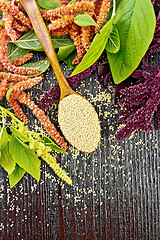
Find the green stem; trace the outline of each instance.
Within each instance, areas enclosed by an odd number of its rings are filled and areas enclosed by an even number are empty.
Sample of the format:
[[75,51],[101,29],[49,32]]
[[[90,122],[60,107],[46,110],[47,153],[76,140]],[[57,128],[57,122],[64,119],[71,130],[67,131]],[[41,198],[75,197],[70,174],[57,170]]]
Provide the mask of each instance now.
[[10,116],[12,119],[19,123],[23,124],[23,122],[16,117],[12,112],[9,112],[11,111],[7,109],[1,106],[0,105],[0,110],[2,113],[2,119],[3,117],[3,113],[6,113],[6,115]]
[[111,18],[115,15],[116,9],[116,0],[113,0],[113,9]]

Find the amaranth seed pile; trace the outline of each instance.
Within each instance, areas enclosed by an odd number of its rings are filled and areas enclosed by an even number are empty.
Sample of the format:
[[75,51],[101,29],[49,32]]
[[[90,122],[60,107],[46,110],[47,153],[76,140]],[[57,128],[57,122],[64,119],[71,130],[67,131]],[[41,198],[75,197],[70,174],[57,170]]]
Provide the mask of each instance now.
[[95,151],[99,144],[101,135],[100,132],[100,125],[98,116],[93,106],[86,99],[79,95],[75,94],[70,94],[62,99],[59,104],[58,115],[58,121],[62,132],[65,137],[70,144],[79,150],[83,152],[89,153]]

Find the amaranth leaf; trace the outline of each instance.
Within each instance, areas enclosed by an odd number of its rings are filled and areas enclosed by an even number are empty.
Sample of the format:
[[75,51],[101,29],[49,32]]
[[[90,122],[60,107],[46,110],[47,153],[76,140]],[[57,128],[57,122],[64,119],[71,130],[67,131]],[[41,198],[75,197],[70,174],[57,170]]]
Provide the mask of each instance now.
[[8,142],[5,147],[1,150],[0,164],[8,173],[9,174],[10,174],[14,171],[15,167],[15,162],[11,155],[9,151],[9,142]]
[[[15,44],[21,48],[28,49],[36,51],[43,51],[43,49],[34,31],[30,30],[32,31],[30,31],[24,35],[19,39],[15,41],[14,40],[14,45]],[[67,46],[73,44],[73,40],[67,35],[63,36],[56,37],[58,36],[52,37],[51,37],[54,48],[56,49],[63,46]]]
[[120,47],[120,40],[118,31],[116,27],[115,26],[114,24],[111,28],[109,38],[108,36],[108,41],[106,45],[106,50],[111,53],[115,53],[119,51]]
[[88,26],[99,26],[97,24],[91,16],[87,14],[82,14],[78,15],[74,18],[74,22],[79,26],[85,26],[83,27]]
[[112,25],[114,19],[114,15],[105,25],[100,32],[100,34],[98,33],[93,40],[91,45],[88,51],[84,56],[82,60],[78,66],[76,68],[71,75],[72,76],[73,76],[83,71],[89,67],[99,58],[106,46]]
[[156,19],[152,4],[150,0],[121,0],[118,6],[115,19],[114,24],[118,30],[120,37],[120,49],[117,53],[113,54],[108,52],[107,55],[109,63],[113,78],[115,83],[118,84],[126,79],[136,69],[147,50],[152,40],[156,23]]
[[13,136],[12,135],[10,142],[10,153],[15,161],[19,166],[25,170],[31,175],[38,181],[39,181],[40,177],[40,161],[34,151],[30,149],[23,144],[16,138]]
[[16,165],[14,171],[10,174],[8,174],[9,178],[10,187],[12,188],[14,186],[19,182],[25,173],[26,171],[17,164]]

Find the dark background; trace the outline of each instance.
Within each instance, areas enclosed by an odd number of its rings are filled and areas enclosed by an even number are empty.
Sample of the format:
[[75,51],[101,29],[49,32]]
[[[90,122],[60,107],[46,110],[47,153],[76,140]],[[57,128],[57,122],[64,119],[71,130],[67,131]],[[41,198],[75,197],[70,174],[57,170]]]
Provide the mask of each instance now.
[[[40,239],[47,240],[66,239],[70,240],[75,239],[110,239],[131,240],[138,239],[149,240],[160,239],[160,134],[156,129],[156,118],[154,122],[155,127],[153,132],[146,133],[138,131],[129,139],[119,142],[115,142],[114,135],[118,126],[117,123],[119,107],[109,105],[114,93],[114,85],[110,82],[106,89],[101,88],[97,80],[97,70],[92,73],[91,77],[85,79],[83,82],[76,90],[93,103],[100,117],[102,132],[102,136],[101,143],[96,152],[88,155],[79,152],[70,146],[67,155],[62,154],[57,156],[57,161],[61,162],[61,166],[68,172],[73,181],[73,186],[69,186],[65,183],[60,181],[51,169],[42,160],[41,174],[41,178],[39,183],[27,174],[23,178],[14,188],[10,189],[6,172],[0,167],[0,239]],[[37,104],[43,94],[56,82],[51,68],[46,74],[43,80],[43,84],[41,83],[30,91],[32,98]],[[57,127],[57,103],[46,111],[46,112]],[[24,108],[30,119],[30,127],[37,131],[37,121],[29,110]],[[153,55],[150,60],[152,65],[158,65],[158,55]],[[33,61],[45,58],[44,54],[40,53],[35,53]],[[62,65],[64,71],[67,77],[69,75],[69,71]],[[2,105],[6,104],[4,99]]]

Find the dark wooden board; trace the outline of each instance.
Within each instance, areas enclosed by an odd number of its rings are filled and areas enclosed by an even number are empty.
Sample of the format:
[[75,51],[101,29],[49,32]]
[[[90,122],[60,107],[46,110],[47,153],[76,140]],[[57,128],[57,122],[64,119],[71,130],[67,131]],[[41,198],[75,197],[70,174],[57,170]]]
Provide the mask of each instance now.
[[[59,180],[51,169],[42,161],[42,169],[40,182],[38,183],[30,176],[26,174],[16,187],[10,189],[6,172],[0,167],[0,239],[35,239],[52,240],[66,239],[70,240],[75,239],[91,239],[132,240],[136,239],[151,240],[156,240],[160,239],[160,133],[155,128],[153,132],[146,133],[142,132],[136,132],[131,138],[117,143],[114,138],[114,134],[117,128],[117,122],[119,107],[110,106],[110,101],[114,92],[114,87],[112,83],[105,89],[100,87],[97,80],[97,72],[95,71],[90,78],[85,79],[83,83],[76,90],[93,103],[100,116],[102,131],[102,136],[101,143],[96,152],[88,155],[79,152],[70,147],[67,155],[58,155],[56,160],[61,162],[62,167],[68,172],[73,181],[73,186],[69,186]],[[52,69],[47,74],[39,88],[35,87],[31,94],[34,100],[38,103],[44,91],[48,90],[56,81],[53,76]],[[46,112],[58,128],[56,115],[57,105],[55,105]],[[30,127],[35,122],[33,116],[29,110],[30,122]],[[43,58],[43,54],[36,53],[34,59],[35,60]],[[158,64],[158,57],[154,57],[151,61],[152,65]],[[63,67],[64,71],[67,76],[69,71]]]

